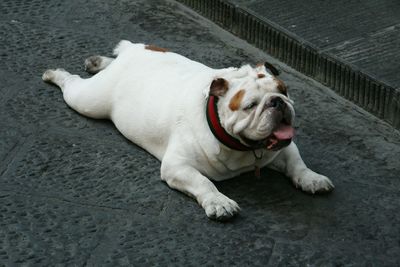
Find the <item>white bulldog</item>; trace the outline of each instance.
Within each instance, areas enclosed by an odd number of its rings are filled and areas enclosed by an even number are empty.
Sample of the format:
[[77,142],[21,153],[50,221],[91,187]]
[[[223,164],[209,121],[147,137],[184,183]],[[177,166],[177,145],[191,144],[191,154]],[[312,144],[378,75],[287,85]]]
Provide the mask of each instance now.
[[255,169],[257,174],[260,168],[266,166],[279,171],[290,177],[295,186],[310,193],[331,191],[334,187],[331,181],[326,177],[318,174],[306,167],[293,140],[294,131],[292,127],[294,118],[293,102],[287,94],[285,85],[277,78],[278,72],[273,66],[267,63],[253,67],[247,65],[237,68],[214,69],[180,55],[152,45],[136,44],[126,41],[121,41],[114,50],[115,59],[101,56],[90,57],[85,62],[86,68],[90,73],[98,73],[89,79],[83,79],[62,69],[48,70],[42,76],[44,81],[53,83],[60,87],[65,101],[71,108],[88,117],[99,119],[111,119],[120,132],[127,138],[149,152],[161,161],[161,179],[170,186],[196,199],[203,208],[209,218],[223,220],[234,216],[239,210],[238,204],[220,192],[209,179],[218,181],[234,177],[242,173]]

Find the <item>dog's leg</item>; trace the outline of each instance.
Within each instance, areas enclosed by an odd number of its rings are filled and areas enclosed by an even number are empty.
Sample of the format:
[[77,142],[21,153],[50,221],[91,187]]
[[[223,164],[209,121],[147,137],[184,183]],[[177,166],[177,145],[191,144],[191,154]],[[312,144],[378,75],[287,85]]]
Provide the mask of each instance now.
[[42,80],[46,82],[55,84],[56,85],[64,92],[65,86],[66,88],[66,83],[69,82],[74,79],[79,79],[81,78],[77,75],[73,75],[61,68],[57,68],[59,69],[52,69],[46,70],[42,76]]
[[240,209],[237,203],[219,192],[218,190],[212,182],[198,171],[189,165],[181,164],[177,163],[176,160],[170,159],[164,157],[161,168],[161,178],[172,188],[180,191],[196,199],[199,204],[203,207],[208,217],[212,219],[221,220],[225,220],[234,216]]
[[113,58],[103,56],[95,55],[96,56],[92,56],[86,59],[84,64],[85,66],[85,70],[88,72],[92,74],[95,74],[104,69],[115,59]]
[[100,83],[102,82],[97,82],[92,79],[83,79],[77,75],[73,75],[63,69],[49,69],[43,74],[42,79],[46,82],[52,83],[61,88],[65,102],[72,108],[83,115],[93,118],[99,119],[108,118],[111,110],[110,95],[109,89]]
[[270,167],[281,172],[290,177],[292,181],[296,188],[300,187],[303,191],[314,194],[315,193],[328,192],[333,190],[334,186],[330,180],[330,179],[322,175],[316,173],[308,168],[303,161],[301,157],[298,149],[296,145],[292,142],[289,146],[285,147],[269,166]]

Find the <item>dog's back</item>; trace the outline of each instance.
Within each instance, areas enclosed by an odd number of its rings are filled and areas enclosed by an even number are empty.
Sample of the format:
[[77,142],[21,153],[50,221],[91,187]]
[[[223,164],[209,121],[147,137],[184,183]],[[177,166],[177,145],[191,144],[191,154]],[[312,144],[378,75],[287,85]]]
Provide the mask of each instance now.
[[[115,50],[117,57],[106,69],[92,77],[95,83],[109,86],[111,106],[110,117],[121,133],[129,139],[147,150],[161,160],[172,131],[177,129],[176,125],[183,122],[180,118],[182,113],[192,112],[194,116],[199,113],[203,114],[204,106],[199,106],[200,98],[204,98],[203,91],[208,88],[213,78],[215,70],[178,54],[170,52],[164,52],[151,46],[136,44],[122,40]],[[189,105],[191,110],[186,110]]]

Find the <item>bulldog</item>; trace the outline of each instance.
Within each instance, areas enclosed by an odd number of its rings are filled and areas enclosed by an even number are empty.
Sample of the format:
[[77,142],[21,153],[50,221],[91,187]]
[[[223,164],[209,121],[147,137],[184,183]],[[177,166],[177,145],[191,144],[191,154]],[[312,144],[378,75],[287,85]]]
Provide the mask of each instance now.
[[232,67],[220,69],[214,69],[175,53],[153,45],[135,44],[123,39],[114,50],[114,58],[96,55],[85,60],[86,70],[95,75],[85,80],[62,69],[50,69],[43,74],[42,79],[60,87],[65,101],[71,108],[86,116],[97,119],[110,119],[124,136],[150,153],[161,161],[161,179],[173,188],[195,198],[210,219],[225,220],[237,214],[240,209],[237,203],[220,192],[210,180],[221,181],[252,170],[259,176],[259,169],[265,166],[281,172],[290,178],[295,187],[311,194],[330,191],[335,187],[327,177],[316,173],[306,167],[293,140],[294,133],[293,125],[295,114],[292,101],[289,97],[285,84],[277,77],[279,73],[271,64],[267,63],[255,66],[245,65],[238,68]]

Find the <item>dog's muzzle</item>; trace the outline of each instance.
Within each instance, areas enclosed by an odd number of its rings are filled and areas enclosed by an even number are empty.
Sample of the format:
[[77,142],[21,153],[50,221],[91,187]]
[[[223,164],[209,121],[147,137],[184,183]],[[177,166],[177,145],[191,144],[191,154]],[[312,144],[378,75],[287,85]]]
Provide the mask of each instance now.
[[292,118],[288,118],[288,116],[291,116],[286,103],[281,97],[277,96],[271,98],[269,102],[265,105],[265,109],[270,108],[274,109],[274,112],[278,112],[279,115],[277,117],[278,121],[277,125],[273,131],[271,135],[266,138],[266,148],[269,150],[278,150],[289,145],[294,137],[295,131],[291,124]]
[[286,109],[286,104],[282,98],[277,96],[271,98],[270,102],[265,105],[265,108],[273,108],[280,111],[284,112],[285,107]]

